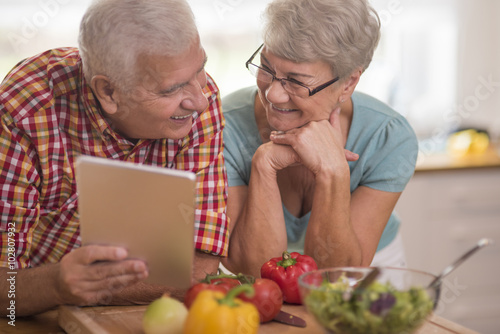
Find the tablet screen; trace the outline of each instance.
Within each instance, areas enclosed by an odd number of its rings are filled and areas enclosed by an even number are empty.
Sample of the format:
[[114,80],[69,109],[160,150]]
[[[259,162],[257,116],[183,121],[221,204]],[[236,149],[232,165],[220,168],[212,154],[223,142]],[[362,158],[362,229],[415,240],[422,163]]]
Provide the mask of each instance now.
[[148,263],[149,275],[145,282],[181,288],[190,287],[194,249],[194,215],[195,193],[195,174],[190,172],[87,156],[82,156],[77,159],[76,167],[80,222],[82,244],[106,244],[126,247],[129,252],[129,257],[143,259]]

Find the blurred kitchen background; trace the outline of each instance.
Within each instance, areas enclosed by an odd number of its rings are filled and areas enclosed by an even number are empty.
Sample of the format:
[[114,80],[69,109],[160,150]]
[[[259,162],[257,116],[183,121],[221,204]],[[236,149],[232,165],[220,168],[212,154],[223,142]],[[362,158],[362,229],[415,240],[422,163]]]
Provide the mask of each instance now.
[[[496,239],[498,243],[483,250],[457,270],[444,285],[442,301],[436,313],[483,333],[497,333],[500,329],[500,161],[500,22],[500,0],[371,0],[382,21],[382,38],[372,63],[361,79],[358,89],[379,98],[393,107],[409,120],[420,140],[420,155],[415,175],[400,199],[397,209],[403,220],[403,233],[410,267],[437,273],[482,237]],[[254,80],[243,64],[260,44],[261,13],[270,0],[188,0],[195,14],[203,43],[208,55],[207,71],[216,79],[223,97],[239,88],[254,84]],[[0,0],[0,78],[4,77],[19,60],[54,47],[77,46],[78,24],[90,0]],[[449,134],[463,128],[475,129],[455,136],[450,145]]]

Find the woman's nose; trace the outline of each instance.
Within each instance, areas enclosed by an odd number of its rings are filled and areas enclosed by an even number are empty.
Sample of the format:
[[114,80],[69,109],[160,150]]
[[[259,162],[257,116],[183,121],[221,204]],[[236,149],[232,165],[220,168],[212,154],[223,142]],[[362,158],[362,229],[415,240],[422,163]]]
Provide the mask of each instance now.
[[285,90],[281,81],[277,79],[276,79],[271,82],[266,90],[266,97],[268,101],[274,104],[289,102],[290,97],[286,90]]

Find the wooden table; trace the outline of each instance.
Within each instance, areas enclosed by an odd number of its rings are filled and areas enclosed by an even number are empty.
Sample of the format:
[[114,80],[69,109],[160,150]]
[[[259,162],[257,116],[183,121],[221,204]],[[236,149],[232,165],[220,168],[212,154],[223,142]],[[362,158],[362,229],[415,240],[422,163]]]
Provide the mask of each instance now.
[[[8,319],[1,319],[0,324],[0,333],[11,334],[52,334],[77,333],[81,334],[108,333],[112,334],[119,333],[142,334],[141,324],[142,316],[146,306],[125,306],[91,307],[82,308],[62,306],[57,310],[53,310],[34,316],[16,319],[15,328],[7,324]],[[307,312],[303,306],[284,305],[282,309],[307,321],[307,328],[301,328],[284,325],[276,322],[271,322],[261,325],[259,333],[266,334],[283,333],[287,334],[314,333],[323,334],[324,332]],[[426,322],[415,334],[478,334],[478,333],[435,315],[432,315]],[[62,329],[59,324],[65,328],[67,332]]]

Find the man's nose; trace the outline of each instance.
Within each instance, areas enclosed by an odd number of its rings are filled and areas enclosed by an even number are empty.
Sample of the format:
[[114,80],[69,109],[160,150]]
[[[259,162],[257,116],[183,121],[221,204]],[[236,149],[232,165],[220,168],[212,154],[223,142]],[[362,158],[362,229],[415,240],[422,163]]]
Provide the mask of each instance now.
[[189,110],[198,111],[204,111],[208,106],[208,101],[203,91],[204,86],[197,81],[198,80],[194,80],[189,83],[188,87],[184,87],[185,96],[183,98],[182,107]]

